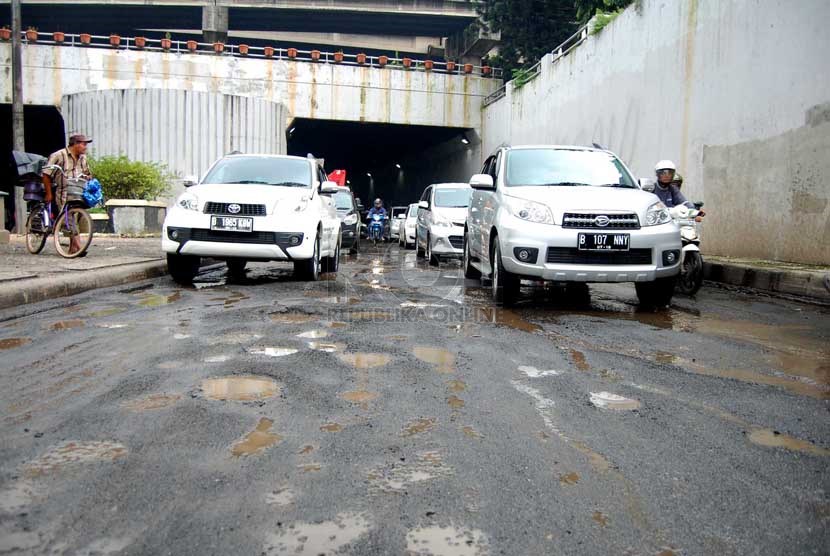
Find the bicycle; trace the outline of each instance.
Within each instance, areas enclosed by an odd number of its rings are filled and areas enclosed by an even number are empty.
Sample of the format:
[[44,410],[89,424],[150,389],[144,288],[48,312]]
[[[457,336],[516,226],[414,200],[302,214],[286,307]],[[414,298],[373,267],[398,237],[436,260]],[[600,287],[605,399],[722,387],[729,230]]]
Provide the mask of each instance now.
[[[51,217],[51,209],[50,204],[43,201],[33,201],[30,209],[30,213],[26,223],[26,248],[32,254],[37,254],[41,252],[49,235],[53,235],[55,248],[59,255],[65,258],[77,258],[85,255],[93,237],[93,223],[91,217],[84,207],[84,202],[82,196],[86,180],[82,178],[67,179],[67,201],[53,221]],[[62,168],[56,165],[44,167],[62,172]],[[77,240],[77,250],[73,251],[73,239]]]

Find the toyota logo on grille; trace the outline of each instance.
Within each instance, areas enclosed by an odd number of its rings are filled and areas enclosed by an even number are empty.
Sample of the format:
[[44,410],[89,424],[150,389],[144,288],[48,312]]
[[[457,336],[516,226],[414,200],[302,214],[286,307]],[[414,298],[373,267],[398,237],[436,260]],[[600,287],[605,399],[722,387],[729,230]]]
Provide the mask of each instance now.
[[608,216],[604,215],[599,215],[595,217],[594,221],[597,227],[605,227],[610,223],[610,219]]
[[228,205],[228,212],[232,214],[238,214],[241,210],[241,206],[238,204],[233,203],[235,204],[232,204]]

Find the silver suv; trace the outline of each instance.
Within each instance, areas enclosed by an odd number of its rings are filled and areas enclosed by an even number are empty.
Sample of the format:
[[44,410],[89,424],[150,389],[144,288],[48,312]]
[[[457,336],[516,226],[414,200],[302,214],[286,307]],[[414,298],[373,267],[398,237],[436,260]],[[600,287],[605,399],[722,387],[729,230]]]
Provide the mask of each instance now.
[[642,190],[624,164],[612,153],[604,150],[570,146],[517,146],[500,148],[486,160],[481,172],[471,178],[470,185],[474,190],[468,211],[464,233],[463,265],[466,278],[491,275],[493,297],[496,302],[509,304],[516,300],[521,279],[545,280],[563,283],[613,282],[634,282],[641,305],[665,306],[671,301],[676,277],[680,271],[681,236],[666,208],[655,195]]

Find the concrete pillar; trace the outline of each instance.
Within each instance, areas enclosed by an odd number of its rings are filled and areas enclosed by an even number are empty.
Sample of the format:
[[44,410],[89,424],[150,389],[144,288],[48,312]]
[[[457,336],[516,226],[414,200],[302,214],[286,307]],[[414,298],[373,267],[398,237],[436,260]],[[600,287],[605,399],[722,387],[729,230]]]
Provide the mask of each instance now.
[[228,7],[216,5],[214,1],[210,0],[207,4],[203,6],[202,23],[203,39],[205,43],[222,42],[227,42],[228,36],[228,26],[229,22]]

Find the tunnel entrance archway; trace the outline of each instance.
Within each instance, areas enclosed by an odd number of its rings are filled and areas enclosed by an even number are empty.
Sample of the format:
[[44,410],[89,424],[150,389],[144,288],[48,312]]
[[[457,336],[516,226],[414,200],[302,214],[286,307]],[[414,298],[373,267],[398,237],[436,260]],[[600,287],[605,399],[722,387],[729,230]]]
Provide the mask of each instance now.
[[355,196],[361,198],[366,206],[371,199],[381,196],[386,206],[403,205],[417,201],[425,187],[431,183],[446,181],[467,181],[479,161],[479,144],[475,130],[447,127],[368,123],[297,118],[287,129],[287,154],[305,156],[309,153],[325,160],[325,170],[345,169]]

